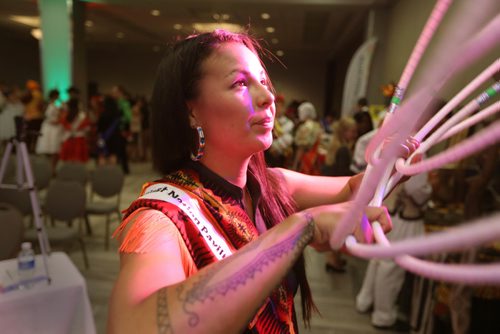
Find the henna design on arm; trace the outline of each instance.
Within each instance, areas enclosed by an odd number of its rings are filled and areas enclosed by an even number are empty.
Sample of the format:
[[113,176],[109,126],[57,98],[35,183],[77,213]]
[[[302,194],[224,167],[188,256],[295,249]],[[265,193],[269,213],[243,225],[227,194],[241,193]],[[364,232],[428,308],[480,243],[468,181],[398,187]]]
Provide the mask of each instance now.
[[157,300],[157,318],[158,334],[166,334],[173,333],[168,312],[167,293],[166,288],[163,288],[158,291]]
[[[208,300],[213,300],[218,297],[227,295],[231,291],[236,291],[240,286],[244,286],[260,272],[284,256],[292,254],[293,256],[288,265],[290,269],[295,261],[312,238],[314,231],[314,222],[311,215],[306,212],[305,216],[307,223],[304,227],[292,235],[280,242],[260,252],[248,263],[238,271],[229,277],[221,281],[213,282],[214,275],[224,271],[226,267],[246,254],[253,251],[260,246],[264,240],[257,240],[253,242],[247,247],[232,256],[215,268],[211,268],[199,276],[198,280],[191,285],[187,286],[183,284],[179,285],[177,289],[178,298],[182,303],[184,312],[188,315],[188,323],[190,327],[195,327],[199,324],[200,318],[198,314],[194,311],[188,309],[196,303],[202,303]],[[267,296],[262,296],[264,301]]]

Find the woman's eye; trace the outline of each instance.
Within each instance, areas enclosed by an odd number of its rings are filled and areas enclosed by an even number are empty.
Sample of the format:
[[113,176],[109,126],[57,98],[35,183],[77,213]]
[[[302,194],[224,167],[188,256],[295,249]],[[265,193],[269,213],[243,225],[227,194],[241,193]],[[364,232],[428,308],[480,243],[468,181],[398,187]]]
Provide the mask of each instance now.
[[266,79],[262,79],[261,82],[262,85],[267,86],[268,86],[268,80]]
[[245,80],[240,80],[236,81],[233,85],[233,87],[245,87],[247,84]]

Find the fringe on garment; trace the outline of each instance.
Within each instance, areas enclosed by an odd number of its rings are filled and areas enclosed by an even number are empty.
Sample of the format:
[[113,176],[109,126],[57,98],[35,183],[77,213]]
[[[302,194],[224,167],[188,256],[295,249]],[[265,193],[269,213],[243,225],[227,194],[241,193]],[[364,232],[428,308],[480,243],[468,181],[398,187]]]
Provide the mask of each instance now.
[[[165,220],[167,219],[162,213],[148,208],[140,208],[124,220],[120,224],[113,234],[112,237],[120,240],[124,232],[126,233],[119,248],[119,252],[124,253],[139,253],[141,254],[148,253],[158,248],[164,239],[158,236],[167,235],[171,232],[168,227],[173,224],[166,224]],[[129,229],[125,231],[130,224],[132,224]]]

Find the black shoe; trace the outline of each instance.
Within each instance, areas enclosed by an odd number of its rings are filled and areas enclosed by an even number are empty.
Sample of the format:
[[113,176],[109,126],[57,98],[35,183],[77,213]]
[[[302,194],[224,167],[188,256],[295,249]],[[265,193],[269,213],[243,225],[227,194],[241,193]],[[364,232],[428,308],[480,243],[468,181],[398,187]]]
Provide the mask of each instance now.
[[343,266],[337,266],[327,263],[325,265],[325,269],[327,272],[338,273],[345,273],[346,271],[345,267]]
[[380,326],[372,324],[373,327],[379,330],[388,330],[392,331],[405,333],[409,333],[411,328],[410,324],[407,321],[403,321],[398,319],[393,325],[387,326]]

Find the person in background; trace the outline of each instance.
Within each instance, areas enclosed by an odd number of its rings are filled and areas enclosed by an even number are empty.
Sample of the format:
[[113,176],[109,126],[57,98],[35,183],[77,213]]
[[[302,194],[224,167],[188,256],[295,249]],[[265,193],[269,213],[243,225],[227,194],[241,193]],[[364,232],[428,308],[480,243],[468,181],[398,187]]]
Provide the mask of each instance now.
[[117,156],[123,144],[123,139],[120,126],[122,116],[116,101],[113,97],[107,95],[103,97],[102,111],[97,123],[97,129],[98,141],[97,145],[98,149],[98,165],[104,165],[109,164],[113,165],[117,164]]
[[[329,239],[348,206],[346,202],[358,188],[361,176],[338,178],[306,175],[284,169],[266,168],[263,152],[271,146],[275,112],[273,87],[258,53],[257,42],[247,35],[217,30],[180,40],[169,49],[159,67],[152,98],[153,154],[155,167],[164,175],[162,179],[145,185],[138,199],[125,211],[124,220],[114,235],[120,242],[120,271],[111,296],[108,320],[108,333],[297,333],[297,319],[295,315],[294,294],[300,289],[302,298],[302,318],[308,323],[315,308],[307,281],[302,253],[307,244],[322,250],[329,249]],[[384,208],[369,207],[365,210],[369,221],[379,220],[386,231],[390,229],[389,217]],[[359,228],[353,226],[355,237],[365,240]]]
[[[354,144],[357,138],[357,128],[356,123],[352,117],[344,117],[333,124],[333,137],[328,147],[324,166],[322,168],[322,175],[331,176],[349,176],[353,175],[349,168],[353,151]],[[326,272],[341,273],[345,272],[346,261],[342,257],[340,251],[334,250],[326,253],[326,259],[325,268]]]
[[129,157],[134,161],[140,161],[143,156],[142,147],[143,147],[142,140],[142,133],[141,135],[142,127],[142,110],[143,106],[146,101],[143,97],[138,97],[133,104],[132,108],[132,112],[130,124],[130,137],[129,148],[130,152]]
[[309,102],[305,102],[300,104],[297,110],[300,123],[297,128],[294,139],[294,143],[296,147],[295,157],[294,158],[293,169],[302,173],[313,175],[320,175],[320,167],[318,161],[318,147],[320,143],[322,132],[321,124],[317,120],[317,115],[316,110],[313,104]]
[[24,119],[26,126],[26,145],[29,152],[31,153],[35,152],[36,144],[44,117],[43,110],[43,106],[44,100],[39,83],[34,80],[28,80],[26,83],[26,89],[27,89],[25,98]]
[[130,170],[129,169],[127,148],[127,144],[129,139],[130,133],[130,124],[132,116],[132,110],[128,95],[124,88],[121,86],[115,86],[112,88],[111,95],[116,100],[119,109],[121,113],[121,117],[120,128],[122,135],[122,142],[119,148],[118,155],[118,159],[120,163],[125,174],[129,174]]
[[354,120],[356,121],[357,127],[358,137],[360,137],[374,129],[373,121],[371,116],[369,112],[367,111],[359,111],[353,115]]
[[63,129],[60,121],[61,115],[61,111],[57,105],[60,95],[59,90],[54,89],[49,92],[49,99],[45,114],[45,118],[41,127],[41,134],[37,141],[36,150],[36,154],[44,154],[50,157],[52,164],[52,173],[55,174],[61,146]]
[[284,103],[284,97],[281,95],[277,95],[275,100],[276,110],[276,116],[273,131],[273,142],[270,148],[266,152],[266,160],[269,166],[274,167],[285,167],[289,165],[293,156],[293,133],[295,125],[285,114]]
[[325,164],[322,169],[322,175],[333,176],[348,176],[353,175],[349,168],[354,147],[358,135],[357,128],[357,124],[353,118],[349,117],[344,117],[333,124],[333,136],[327,149]]
[[[391,259],[371,259],[367,268],[361,289],[356,298],[356,307],[359,312],[364,313],[371,311],[371,321],[373,326],[378,329],[400,331],[409,331],[410,327],[408,321],[398,317],[397,298],[405,279],[406,271]],[[422,173],[414,176],[393,191],[386,200],[388,206],[390,210],[394,228],[388,236],[389,241],[394,242],[424,234],[424,209],[433,189],[428,182],[428,173]]]
[[15,118],[18,117],[18,118],[23,117],[24,113],[24,104],[20,100],[20,90],[17,88],[12,88],[10,89],[6,88],[3,93],[5,99],[4,103],[3,108],[0,109],[0,141],[2,148],[6,146],[8,141],[13,138],[16,134],[16,127]]
[[62,114],[61,123],[63,128],[62,143],[60,154],[60,161],[87,162],[89,158],[89,150],[86,136],[90,126],[90,121],[85,112],[80,109],[80,100],[73,98],[68,100],[66,107]]

